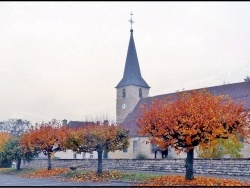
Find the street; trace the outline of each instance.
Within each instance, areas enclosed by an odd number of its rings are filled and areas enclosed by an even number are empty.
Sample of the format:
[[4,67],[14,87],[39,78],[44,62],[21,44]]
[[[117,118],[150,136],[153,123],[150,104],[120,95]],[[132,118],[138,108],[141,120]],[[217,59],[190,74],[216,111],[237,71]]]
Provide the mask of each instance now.
[[41,178],[23,178],[13,175],[4,175],[0,174],[0,186],[5,186],[3,187],[10,186],[48,186],[52,187],[57,186],[71,186],[69,187],[76,186],[120,186],[125,186],[129,187],[129,183],[121,182],[104,182],[106,183],[97,182],[91,183],[93,182],[73,182],[68,181],[64,182],[57,179],[47,178],[49,179]]

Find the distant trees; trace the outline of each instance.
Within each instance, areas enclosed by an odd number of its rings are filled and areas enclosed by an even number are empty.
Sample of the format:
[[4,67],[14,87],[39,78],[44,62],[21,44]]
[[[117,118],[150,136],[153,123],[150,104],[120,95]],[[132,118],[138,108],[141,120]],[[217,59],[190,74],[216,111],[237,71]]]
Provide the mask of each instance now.
[[14,137],[19,137],[27,130],[28,130],[31,125],[29,121],[15,118],[13,119],[8,119],[10,120],[0,122],[0,131],[7,132],[11,135],[16,136]]
[[19,140],[23,133],[29,128],[30,124],[30,122],[26,120],[18,119],[8,119],[10,120],[0,122],[0,132],[1,130],[0,137],[0,153],[3,165],[8,166],[10,165],[12,161],[16,161],[17,163],[17,170],[20,170],[21,162],[22,158],[25,161],[30,160],[34,155],[35,154],[30,152],[26,153],[20,148]]
[[250,137],[249,111],[245,111],[243,104],[234,101],[228,97],[224,96],[215,96],[209,93],[205,90],[200,91],[194,91],[177,93],[177,96],[163,100],[154,100],[150,107],[142,106],[142,114],[138,119],[137,123],[140,129],[139,134],[150,137],[151,142],[156,143],[162,148],[165,148],[169,146],[173,147],[178,151],[187,151],[186,166],[186,174],[185,176],[187,180],[191,180],[194,178],[193,173],[193,167],[194,147],[200,145],[205,145],[211,143],[215,140],[220,139],[227,139],[232,137],[235,135],[239,135],[246,139]]

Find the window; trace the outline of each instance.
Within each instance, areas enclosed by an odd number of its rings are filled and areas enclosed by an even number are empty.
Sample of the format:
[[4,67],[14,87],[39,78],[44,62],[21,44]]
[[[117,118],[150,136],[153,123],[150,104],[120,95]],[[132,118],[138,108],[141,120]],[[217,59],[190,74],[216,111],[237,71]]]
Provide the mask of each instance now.
[[125,87],[122,91],[122,98],[126,98],[126,90]]
[[137,149],[137,141],[133,141],[133,151],[134,153]]
[[73,159],[76,159],[77,157],[76,153],[73,153]]
[[142,90],[143,89],[139,88],[139,97],[142,98]]
[[93,155],[90,155],[90,159],[93,159]]
[[124,153],[128,152],[128,150],[129,149],[125,148],[123,150]]
[[86,153],[84,151],[82,154],[82,159],[85,159],[86,155]]

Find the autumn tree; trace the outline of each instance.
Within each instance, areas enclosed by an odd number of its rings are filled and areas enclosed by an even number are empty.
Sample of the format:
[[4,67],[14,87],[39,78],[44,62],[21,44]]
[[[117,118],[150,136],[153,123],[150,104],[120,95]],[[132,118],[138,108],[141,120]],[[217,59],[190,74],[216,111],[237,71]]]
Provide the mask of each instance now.
[[53,120],[47,123],[42,123],[41,125],[37,124],[36,125],[31,127],[28,131],[23,134],[20,140],[20,142],[22,149],[26,152],[33,152],[38,153],[36,154],[42,153],[48,157],[48,170],[51,170],[51,158],[53,154],[57,151],[63,150],[62,146],[64,141],[67,130],[67,127],[65,127],[61,126],[60,122],[56,120]]
[[198,148],[196,148],[196,151],[199,157],[204,158],[221,158],[225,156],[226,155],[230,156],[232,158],[238,158],[244,156],[240,153],[244,146],[243,142],[241,142],[240,137],[235,135],[227,139],[221,139],[223,138],[216,139],[206,144],[200,144]]
[[7,163],[5,164],[9,164],[13,161],[17,162],[17,170],[20,170],[21,163],[22,159],[25,161],[30,160],[32,156],[32,153],[24,153],[21,149],[18,141],[21,135],[28,129],[30,125],[30,121],[15,118],[0,122],[0,131],[1,131],[9,135],[9,138],[5,145],[2,145],[2,151],[1,155],[2,159]]
[[250,126],[248,121],[249,117],[249,111],[244,111],[244,105],[238,101],[234,101],[226,96],[215,96],[204,90],[197,91],[182,92],[167,98],[164,100],[154,100],[150,107],[142,106],[142,113],[137,122],[139,129],[140,127],[139,134],[149,136],[151,142],[156,143],[163,148],[170,146],[179,151],[187,151],[186,166],[186,174],[185,176],[187,180],[191,180],[194,178],[193,173],[193,167],[194,147],[203,144],[207,144],[216,139],[227,139],[235,135],[240,135],[244,138],[249,138],[249,134]]
[[122,150],[128,147],[129,143],[128,136],[128,131],[124,130],[117,126],[113,125],[103,124],[99,124],[101,125],[89,125],[85,126],[75,129],[72,128],[68,133],[66,141],[64,144],[64,148],[70,149],[77,153],[97,151],[98,155],[98,164],[97,173],[100,174],[102,173],[102,160],[103,152],[107,152],[111,151]]
[[8,141],[8,139],[9,141],[11,137],[9,133],[5,132],[0,132],[0,165],[3,166],[8,163],[8,162],[4,156],[4,146]]
[[19,143],[19,138],[17,137],[13,137],[7,141],[4,145],[3,150],[3,156],[5,160],[11,163],[12,161],[16,161],[16,170],[20,170],[21,165],[21,161],[23,158],[23,161],[29,161],[34,157],[34,153],[30,151],[28,152],[24,152],[21,147]]

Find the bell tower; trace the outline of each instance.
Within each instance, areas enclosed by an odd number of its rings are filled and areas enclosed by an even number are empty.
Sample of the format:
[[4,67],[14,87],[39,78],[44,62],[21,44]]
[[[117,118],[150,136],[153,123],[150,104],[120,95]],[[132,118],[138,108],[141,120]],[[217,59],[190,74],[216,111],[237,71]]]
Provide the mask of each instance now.
[[116,87],[117,96],[116,99],[116,123],[120,124],[121,123],[122,123],[129,113],[131,113],[140,99],[140,98],[144,98],[148,97],[150,88],[149,86],[142,77],[141,74],[138,60],[134,41],[133,34],[133,30],[132,25],[134,22],[132,18],[133,13],[131,11],[131,19],[128,21],[131,23],[130,36],[129,44],[127,54],[124,72],[123,77]]

